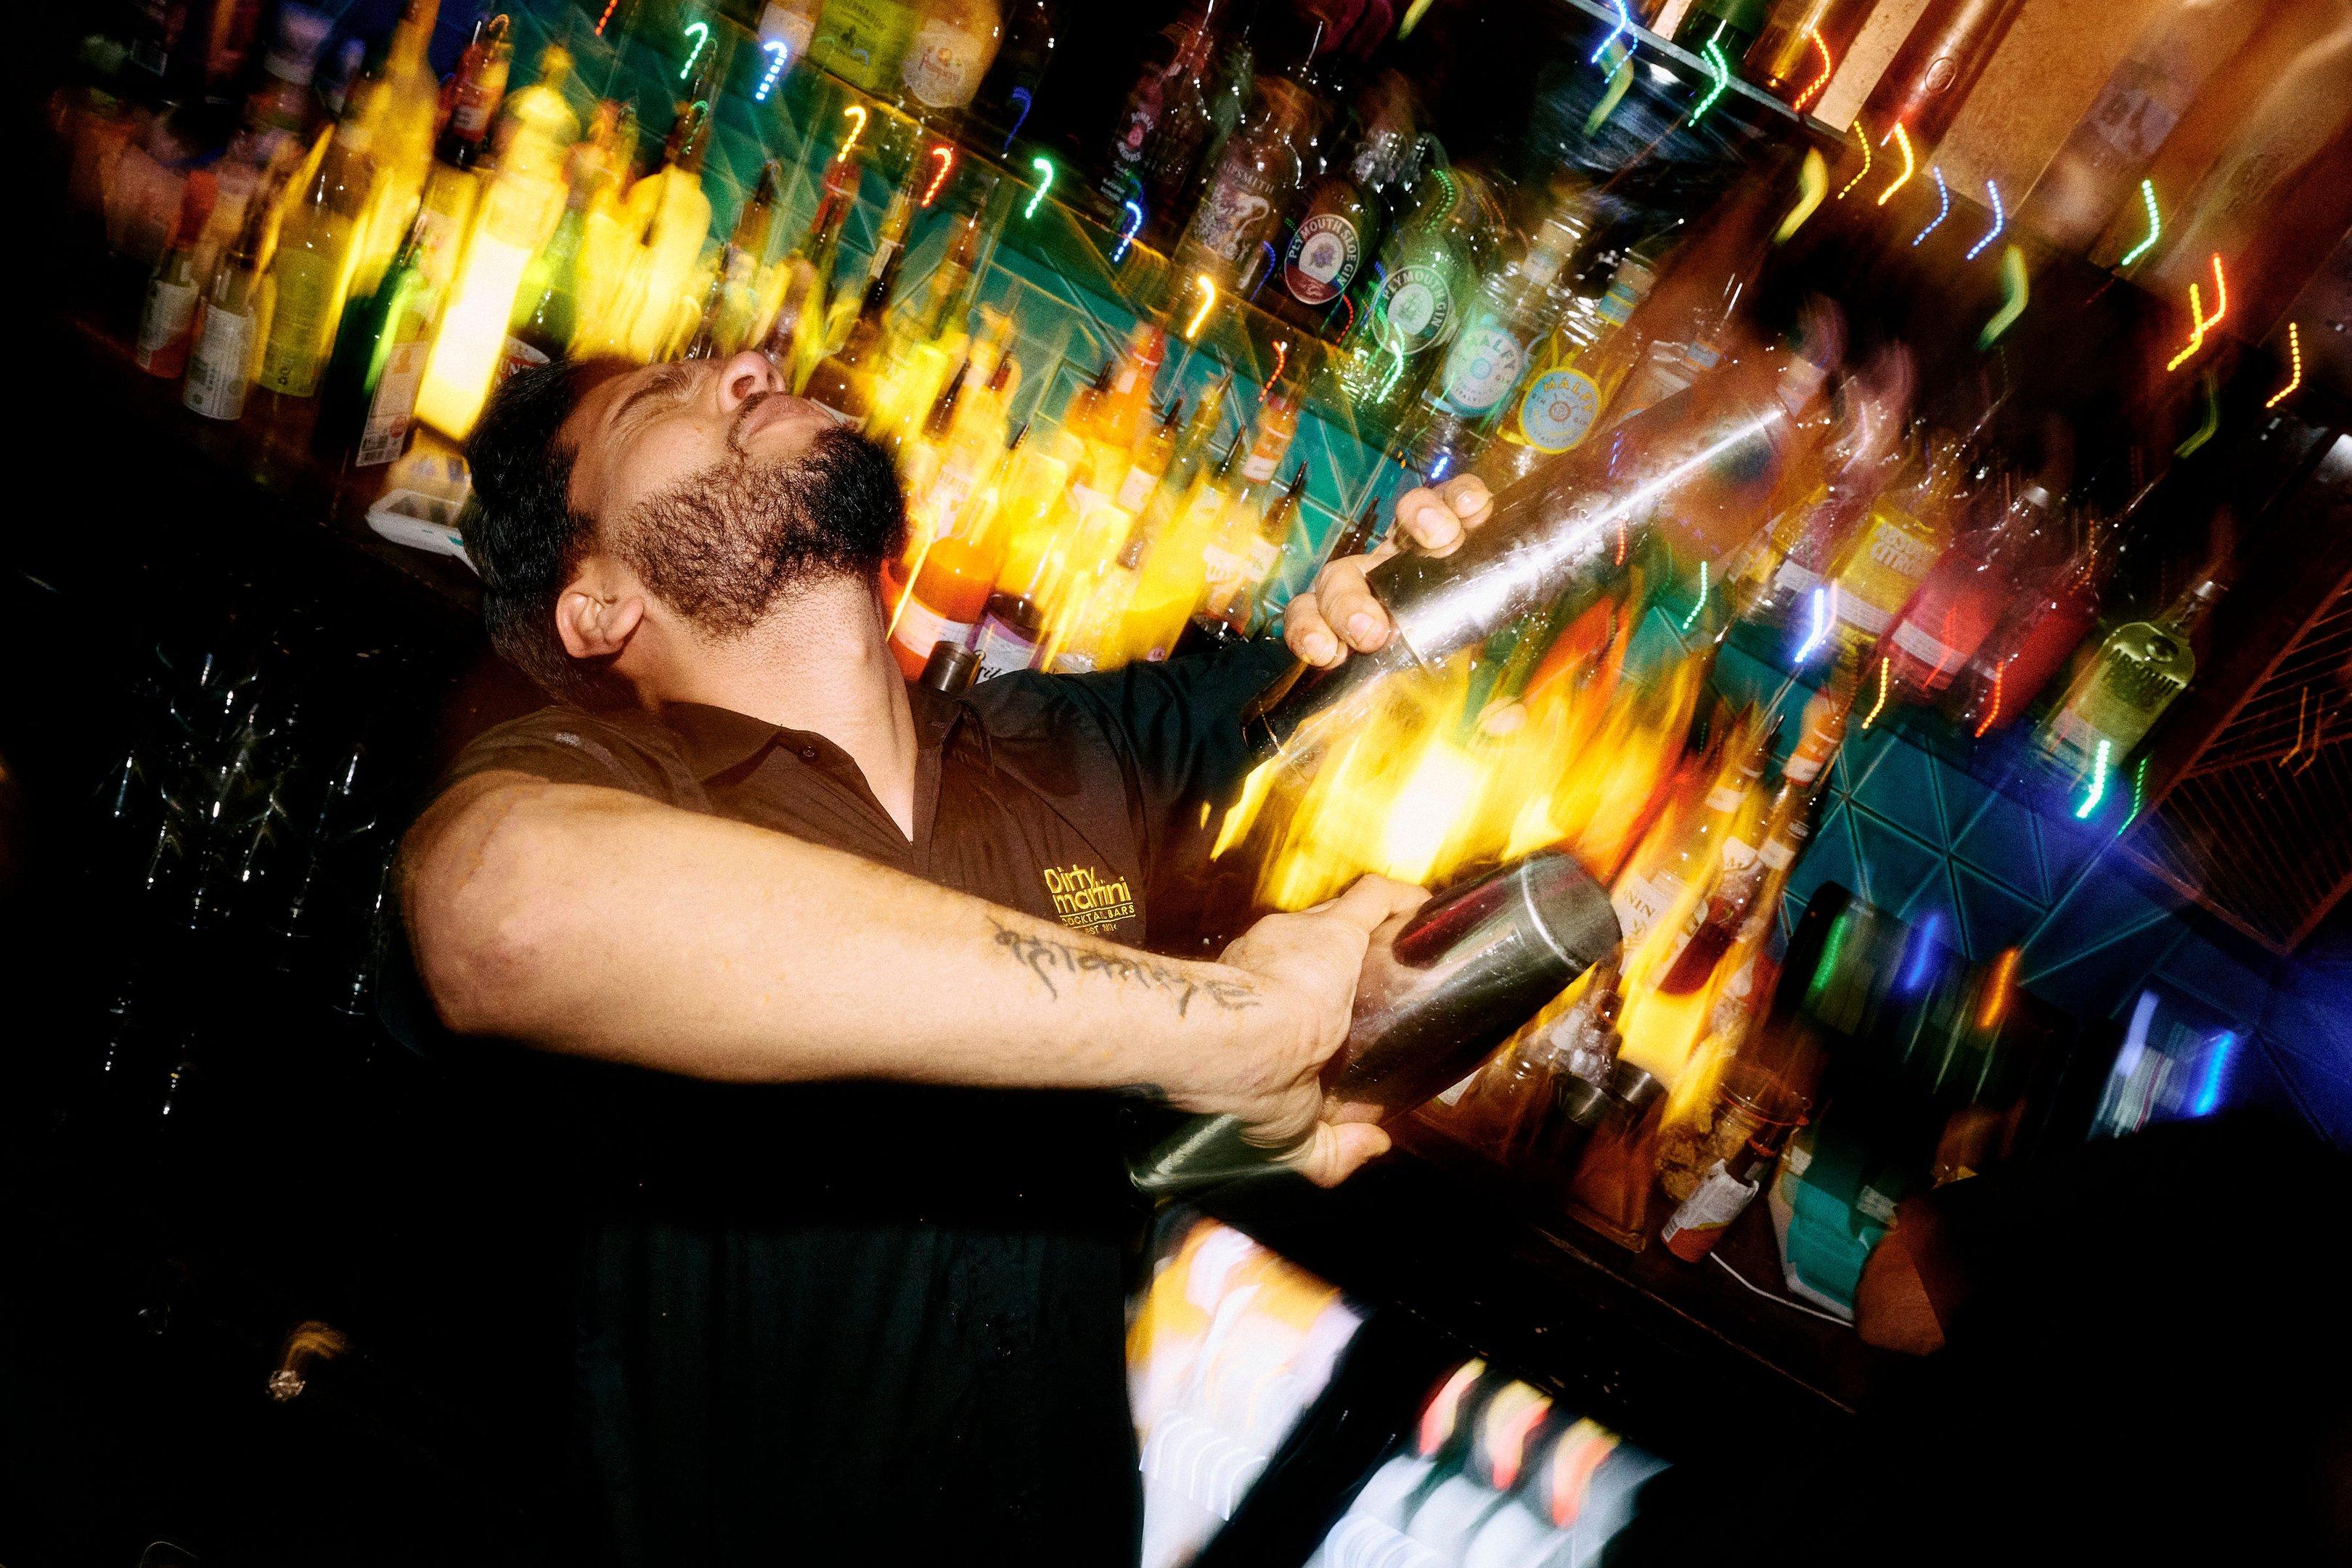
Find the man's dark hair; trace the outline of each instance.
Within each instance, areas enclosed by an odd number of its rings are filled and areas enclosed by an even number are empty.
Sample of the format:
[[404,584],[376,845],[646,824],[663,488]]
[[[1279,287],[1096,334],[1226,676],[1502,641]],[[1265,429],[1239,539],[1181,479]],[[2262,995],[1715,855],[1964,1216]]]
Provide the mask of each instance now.
[[569,492],[576,452],[560,439],[563,426],[590,389],[607,377],[630,368],[619,360],[594,359],[529,367],[508,377],[492,394],[466,447],[475,496],[460,525],[469,556],[481,575],[486,626],[496,649],[551,694],[592,706],[610,704],[620,695],[593,666],[569,657],[556,632],[555,609],[559,595],[593,539],[594,519],[572,507]]

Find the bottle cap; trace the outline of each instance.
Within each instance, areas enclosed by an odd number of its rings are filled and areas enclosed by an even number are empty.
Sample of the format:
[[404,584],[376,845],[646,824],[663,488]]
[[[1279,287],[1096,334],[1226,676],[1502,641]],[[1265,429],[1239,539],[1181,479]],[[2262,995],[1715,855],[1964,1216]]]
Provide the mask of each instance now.
[[976,650],[942,640],[934,646],[919,679],[921,686],[949,696],[959,695],[971,686],[980,663],[980,655]]

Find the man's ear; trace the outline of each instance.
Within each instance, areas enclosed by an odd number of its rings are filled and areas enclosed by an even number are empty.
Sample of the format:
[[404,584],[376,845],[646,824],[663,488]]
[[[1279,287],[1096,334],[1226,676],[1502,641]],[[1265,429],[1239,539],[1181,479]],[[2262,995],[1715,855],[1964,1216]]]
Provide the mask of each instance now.
[[607,556],[591,554],[560,593],[556,608],[557,628],[566,652],[574,658],[609,661],[623,652],[646,619],[646,594],[635,574]]

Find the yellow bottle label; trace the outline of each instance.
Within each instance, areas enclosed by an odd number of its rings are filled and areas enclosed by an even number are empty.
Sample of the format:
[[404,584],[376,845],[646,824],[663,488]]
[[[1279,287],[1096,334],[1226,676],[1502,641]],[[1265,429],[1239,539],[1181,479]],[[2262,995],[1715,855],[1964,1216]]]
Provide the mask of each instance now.
[[341,267],[332,256],[317,252],[281,252],[275,266],[276,299],[257,382],[268,390],[303,398],[315,393],[333,329]]

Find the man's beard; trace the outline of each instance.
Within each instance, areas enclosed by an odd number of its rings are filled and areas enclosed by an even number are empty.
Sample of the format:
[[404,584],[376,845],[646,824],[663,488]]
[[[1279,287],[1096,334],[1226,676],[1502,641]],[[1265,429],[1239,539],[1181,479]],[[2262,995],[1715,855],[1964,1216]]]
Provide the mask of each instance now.
[[890,461],[874,443],[846,427],[823,431],[800,458],[787,464],[758,461],[730,440],[730,456],[640,504],[626,520],[617,552],[654,593],[688,621],[714,637],[746,634],[772,607],[799,589],[836,578],[870,581],[899,545],[903,531],[903,502]]

